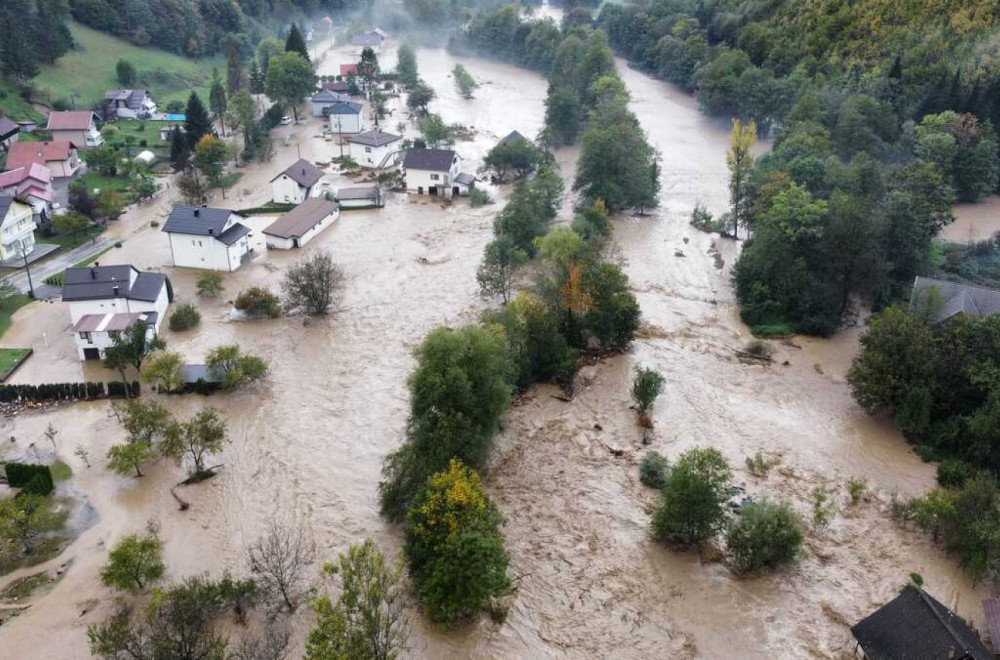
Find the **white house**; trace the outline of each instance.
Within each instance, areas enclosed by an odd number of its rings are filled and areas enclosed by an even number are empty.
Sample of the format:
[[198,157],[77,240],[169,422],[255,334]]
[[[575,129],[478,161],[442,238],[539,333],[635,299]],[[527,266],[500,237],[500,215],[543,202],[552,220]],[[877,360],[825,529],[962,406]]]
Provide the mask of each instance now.
[[319,197],[307,199],[263,230],[268,249],[290,249],[304,246],[313,238],[338,219],[340,214],[338,203]]
[[402,167],[408,192],[436,196],[449,197],[469,194],[475,182],[475,176],[460,172],[461,159],[453,150],[427,149],[415,149],[407,150]]
[[332,133],[341,134],[355,134],[364,132],[367,128],[362,105],[358,103],[341,101],[324,108],[323,114],[329,117],[329,129]]
[[310,99],[313,117],[321,117],[325,116],[324,109],[337,103],[350,101],[350,96],[346,93],[334,91],[325,88],[314,94]]
[[53,141],[67,141],[79,149],[93,148],[100,147],[103,143],[103,137],[96,125],[96,115],[91,111],[53,111],[48,118],[47,129],[51,134]]
[[227,271],[235,271],[252,256],[249,240],[250,229],[241,223],[242,216],[228,209],[176,205],[161,230],[168,235],[174,266]]
[[73,334],[81,360],[101,359],[106,348],[112,344],[116,334],[131,327],[135,322],[146,322],[153,333],[157,333],[169,304],[166,277],[161,273],[141,272],[131,265],[95,266],[69,268],[65,271],[62,298],[69,306]]
[[324,176],[324,171],[304,159],[300,159],[271,180],[272,188],[272,198],[275,203],[292,204],[300,204],[313,195],[316,185]]
[[114,116],[127,119],[138,118],[148,118],[157,112],[157,105],[149,95],[146,89],[118,89],[107,92],[105,96],[106,117]]
[[355,135],[348,136],[346,140],[350,145],[350,155],[353,160],[363,167],[370,168],[381,168],[395,165],[399,148],[400,136],[385,132],[380,129],[376,129]]
[[336,197],[342,208],[354,209],[383,207],[384,203],[381,188],[378,186],[341,187],[337,192]]
[[19,197],[31,205],[36,225],[41,225],[48,221],[51,214],[54,197],[54,189],[52,183],[52,171],[47,167],[38,163],[33,162],[26,166],[19,167],[0,173],[0,192]]
[[36,226],[32,207],[27,201],[20,197],[15,197],[5,194],[0,194],[0,260],[4,260],[30,254],[35,248],[34,233]]

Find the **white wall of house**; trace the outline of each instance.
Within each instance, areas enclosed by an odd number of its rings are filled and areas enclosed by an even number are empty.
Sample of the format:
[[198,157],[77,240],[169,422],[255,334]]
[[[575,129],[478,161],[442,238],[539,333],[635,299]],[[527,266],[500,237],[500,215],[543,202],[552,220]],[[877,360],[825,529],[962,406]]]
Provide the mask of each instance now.
[[406,169],[406,184],[408,192],[413,192],[423,194],[430,194],[430,188],[435,187],[437,196],[452,196],[452,189],[455,185],[454,178],[458,173],[458,169],[461,161],[459,160],[451,166],[450,172],[429,171],[410,168]]
[[[86,333],[72,332],[77,347],[79,359],[82,361],[87,359],[85,349],[92,349],[96,348],[99,350],[100,358],[104,358],[106,349],[113,346],[115,332],[92,332]],[[151,328],[147,332],[147,338],[151,340],[158,330]]]
[[272,183],[273,202],[278,203],[285,203],[300,204],[308,197],[309,190],[294,180],[286,174],[281,174]]
[[71,323],[75,324],[84,316],[91,314],[126,313],[157,312],[156,330],[158,330],[164,318],[168,305],[166,288],[164,285],[156,301],[147,301],[131,300],[124,298],[113,298],[97,300],[87,300],[73,301],[68,303],[70,310]]
[[269,249],[292,249],[296,247],[303,247],[325,229],[334,223],[340,217],[340,211],[337,209],[314,226],[297,239],[297,245],[295,238],[287,238],[270,235],[265,232],[264,235],[266,244]]
[[24,254],[30,254],[33,250],[35,245],[33,233],[36,227],[32,206],[14,200],[10,206],[7,213],[0,226],[0,260],[20,256],[21,252],[18,246],[23,246]]
[[363,110],[357,114],[331,114],[329,117],[329,125],[331,133],[352,134],[360,133],[367,130],[367,126]]
[[[400,142],[396,141],[387,145],[376,147],[350,142],[350,155],[353,160],[363,167],[374,168],[380,166],[388,155],[398,151]],[[396,157],[394,156],[385,162],[385,166],[392,166],[396,164]]]
[[241,257],[249,251],[248,235],[243,237],[232,245],[228,246],[211,236],[202,236],[172,233],[168,233],[170,246],[175,266],[225,271],[236,271],[241,264]]
[[98,147],[103,144],[103,137],[99,131],[91,123],[91,127],[87,130],[51,130],[52,140],[65,140],[71,142],[76,148],[89,148]]

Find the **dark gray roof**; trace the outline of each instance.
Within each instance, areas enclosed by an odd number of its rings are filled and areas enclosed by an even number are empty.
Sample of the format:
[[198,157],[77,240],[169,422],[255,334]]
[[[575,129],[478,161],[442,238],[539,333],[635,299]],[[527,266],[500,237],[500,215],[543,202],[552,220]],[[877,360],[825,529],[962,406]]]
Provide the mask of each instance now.
[[18,124],[7,117],[0,114],[0,138],[5,138],[20,131],[20,127]]
[[359,114],[362,110],[362,106],[357,103],[346,101],[339,101],[323,108],[322,111],[324,116],[328,116],[332,114]]
[[337,193],[336,197],[340,200],[377,199],[379,195],[380,191],[378,186],[360,186],[356,187],[340,188]]
[[11,196],[6,194],[0,193],[0,223],[5,218],[10,208],[14,201],[14,198]]
[[926,295],[931,289],[936,290],[944,305],[937,312],[934,319],[935,324],[960,314],[966,314],[981,316],[1000,313],[1000,291],[987,288],[917,276],[915,280],[910,303],[911,310],[918,296]]
[[346,137],[347,141],[368,146],[378,147],[386,145],[401,139],[400,136],[385,132],[379,129],[375,129],[370,131]]
[[469,186],[473,185],[476,181],[476,177],[471,174],[462,172],[455,176],[455,182],[464,185]]
[[344,101],[345,102],[349,101],[350,97],[346,94],[340,93],[326,89],[322,89],[310,98],[311,102],[316,103],[331,103]]
[[345,81],[329,81],[323,84],[324,89],[335,93],[339,92],[342,93],[346,93],[349,89],[349,84]]
[[228,246],[232,245],[244,236],[248,234],[250,230],[247,226],[237,222],[217,237],[217,240]]
[[268,226],[263,232],[267,234],[281,238],[301,237],[318,224],[337,211],[340,206],[337,202],[315,197],[306,200]]
[[414,148],[407,151],[403,165],[404,169],[412,169],[434,171],[449,171],[453,162],[456,157],[456,153],[452,150],[426,149]]
[[[124,298],[152,302],[156,300],[165,285],[166,278],[163,274],[137,271],[132,265],[111,265],[67,268],[65,272],[62,299],[68,302],[86,300],[93,300],[113,298]],[[131,281],[134,272],[136,279]]]
[[297,183],[307,188],[309,188],[316,184],[324,175],[324,171],[304,159],[300,159],[285,170],[273,178],[272,182],[281,176],[286,175]]
[[229,218],[234,212],[228,209],[175,205],[163,227],[163,232],[206,236],[211,235],[217,236],[222,233]]
[[852,627],[851,631],[870,660],[990,660],[993,656],[986,649],[965,621],[921,589],[908,587],[897,597]]
[[510,133],[498,142],[498,146],[506,145],[513,142],[522,141],[528,142],[527,138],[526,138],[516,130]]
[[357,46],[363,46],[372,47],[381,45],[383,40],[381,36],[369,33],[365,34],[357,35],[351,39],[351,44]]

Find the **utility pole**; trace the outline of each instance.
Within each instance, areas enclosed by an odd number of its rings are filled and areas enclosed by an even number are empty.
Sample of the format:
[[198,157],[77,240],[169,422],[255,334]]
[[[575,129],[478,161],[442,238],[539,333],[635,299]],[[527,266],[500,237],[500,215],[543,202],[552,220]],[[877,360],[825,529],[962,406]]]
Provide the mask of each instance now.
[[18,247],[23,259],[28,280],[29,286],[29,298],[35,299],[35,294],[33,289],[33,285],[30,272],[29,263],[27,257],[27,253],[24,248],[23,239],[18,239]]

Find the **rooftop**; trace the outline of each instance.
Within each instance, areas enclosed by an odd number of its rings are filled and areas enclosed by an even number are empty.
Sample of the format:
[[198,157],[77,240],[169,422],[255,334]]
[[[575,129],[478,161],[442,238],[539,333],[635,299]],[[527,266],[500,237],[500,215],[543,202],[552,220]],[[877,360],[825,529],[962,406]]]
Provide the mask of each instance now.
[[220,236],[225,230],[226,225],[229,219],[235,212],[229,209],[175,205],[163,227],[163,232],[207,236]]
[[326,90],[337,93],[347,93],[349,89],[349,84],[345,81],[330,81],[323,84],[323,88]]
[[349,75],[357,75],[357,63],[349,63],[347,64],[339,64],[340,75],[344,76]]
[[322,111],[324,116],[344,114],[359,114],[362,110],[362,105],[360,104],[348,101],[338,101],[328,106],[324,107]]
[[346,102],[350,100],[349,95],[333,91],[329,89],[322,89],[311,97],[311,102],[316,103],[331,103],[343,101]]
[[355,135],[347,136],[346,141],[367,146],[379,147],[387,145],[400,140],[401,136],[385,132],[378,128],[376,129]]
[[894,599],[852,627],[852,633],[870,660],[990,660],[993,656],[986,649],[965,621],[920,588],[908,587]]
[[380,191],[378,186],[361,186],[355,187],[340,188],[337,193],[336,197],[340,200],[378,199]]
[[47,130],[86,130],[90,128],[94,120],[94,113],[91,111],[54,111],[48,116]]
[[326,218],[338,211],[339,203],[319,197],[314,197],[306,200],[287,213],[286,213],[262,231],[266,234],[282,238],[301,237]]
[[155,325],[158,316],[156,312],[139,312],[137,313],[123,313],[89,314],[80,318],[72,328],[72,332],[105,332],[126,330],[132,327],[135,323],[140,322],[150,325]]
[[152,302],[156,300],[165,286],[166,276],[159,273],[141,272],[130,265],[122,265],[97,266],[68,268],[65,272],[62,298],[67,302],[116,298],[123,298]]
[[915,280],[910,303],[911,309],[918,297],[934,289],[939,296],[943,304],[936,312],[934,320],[937,324],[959,314],[969,314],[977,316],[983,316],[1000,312],[1000,291],[993,289],[917,276]]
[[526,138],[521,134],[518,131],[514,130],[499,141],[497,146],[503,146],[511,143],[523,141],[528,142],[527,138]]
[[50,183],[52,179],[52,173],[50,169],[42,164],[33,162],[26,166],[22,166],[0,173],[0,189],[17,185],[27,180],[32,179],[41,183]]
[[308,161],[304,159],[300,159],[283,171],[271,179],[272,182],[284,174],[297,183],[307,188],[311,187],[317,183],[324,175],[324,171]]
[[456,152],[449,150],[413,148],[407,151],[403,165],[404,169],[409,169],[433,171],[449,171],[457,156]]
[[20,131],[20,126],[15,122],[3,115],[0,115],[0,138],[4,138]]
[[372,32],[354,36],[351,40],[351,44],[355,46],[373,47],[382,45],[383,38],[379,35]]
[[57,140],[58,141],[38,142],[17,141],[10,146],[7,159],[7,168],[12,169],[29,166],[33,162],[43,164],[53,161],[66,161],[72,156],[73,147],[69,141]]

